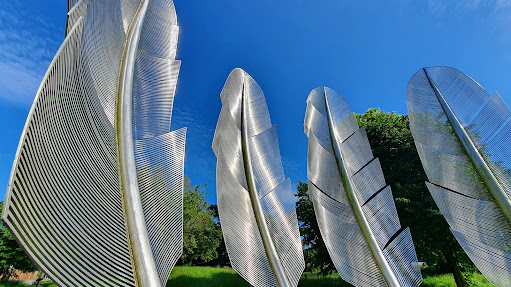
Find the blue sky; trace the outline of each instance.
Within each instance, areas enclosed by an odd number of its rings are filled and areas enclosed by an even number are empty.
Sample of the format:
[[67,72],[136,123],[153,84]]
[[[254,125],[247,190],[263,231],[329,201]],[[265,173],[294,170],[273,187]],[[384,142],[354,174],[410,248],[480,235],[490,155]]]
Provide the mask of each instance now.
[[[256,1],[222,0],[215,1],[197,0],[175,0],[180,28],[180,35],[177,58],[182,61],[171,128],[188,127],[185,173],[191,177],[193,184],[208,183],[208,201],[216,203],[215,186],[215,157],[211,149],[211,143],[221,106],[219,94],[230,71],[237,67],[243,68],[257,81],[265,93],[272,121],[277,127],[284,170],[295,186],[298,180],[306,181],[306,161],[307,139],[303,132],[303,121],[308,93],[317,86],[326,85],[341,93],[355,112],[361,113],[373,107],[406,115],[406,85],[411,76],[423,66],[445,65],[455,67],[475,79],[490,93],[498,91],[507,104],[511,104],[511,0],[470,0],[466,1],[432,0],[353,1],[333,0],[310,1],[300,0],[260,0]],[[4,197],[18,142],[29,110],[40,82],[64,35],[67,5],[65,0],[25,0],[21,1],[2,1],[0,8],[0,133],[4,138],[0,143],[0,198]]]

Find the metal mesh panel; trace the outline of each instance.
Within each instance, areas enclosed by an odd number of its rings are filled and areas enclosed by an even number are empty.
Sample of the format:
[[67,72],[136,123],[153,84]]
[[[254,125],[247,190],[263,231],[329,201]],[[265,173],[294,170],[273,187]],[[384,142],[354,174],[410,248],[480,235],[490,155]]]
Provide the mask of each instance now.
[[481,109],[476,115],[466,126],[473,140],[477,142],[480,146],[484,146],[488,141],[511,117],[511,112],[503,101],[499,94],[495,93],[492,97],[490,97]]
[[280,259],[291,285],[296,286],[305,267],[299,231],[297,227],[298,223],[290,179],[283,181],[268,194],[261,198],[261,202],[265,215],[265,219],[272,235],[272,239]]
[[170,131],[172,109],[176,85],[180,68],[181,62],[158,58],[142,53],[138,53],[134,73],[136,77],[134,82],[133,113],[134,113],[133,122],[134,138],[141,139],[160,135]]
[[[349,210],[350,208],[326,197],[321,195],[322,192],[309,183],[309,192],[313,201],[314,208],[320,231],[328,251],[337,270],[344,280],[355,286],[387,286],[375,262],[366,240],[358,224],[352,210],[349,222],[341,218],[343,217],[338,217],[329,211],[334,205],[336,210]],[[319,201],[315,200],[320,197],[329,201],[328,204],[332,207],[328,209],[323,206]],[[346,217],[349,213],[343,212]]]
[[245,175],[245,170],[243,160],[241,137],[241,131],[240,131],[231,115],[230,106],[227,102],[222,107],[214,136],[212,147],[217,158],[221,155],[227,155],[224,160],[228,169],[242,187],[248,190],[248,187]]
[[343,142],[350,136],[358,130],[359,130],[359,127],[353,113],[351,109],[347,103],[342,96],[335,91],[329,88],[324,87],[324,94],[323,98],[326,98],[329,103],[330,111],[330,115],[335,126],[330,128],[335,129],[338,137],[337,141]]
[[328,122],[326,116],[319,111],[314,105],[314,101],[308,99],[307,103],[306,114],[304,122],[304,129],[305,133],[308,137],[315,136],[317,141],[328,151],[333,154],[334,152],[330,140],[330,132],[328,128]]
[[375,193],[386,186],[386,184],[380,164],[379,159],[376,158],[373,160],[357,173],[353,175],[353,179],[355,190],[357,197],[362,204],[366,203]]
[[66,34],[67,33],[68,33],[73,29],[75,25],[81,17],[84,17],[86,12],[88,0],[80,0],[72,7],[70,7],[70,9],[68,13],[67,28]]
[[[264,197],[268,193],[272,191],[277,185],[284,181],[284,173],[282,163],[280,157],[280,152],[277,135],[276,127],[274,125],[273,127],[253,136],[249,139],[250,143],[249,151],[252,155],[252,161],[254,177],[258,193],[260,197]],[[292,199],[292,194],[289,195]]]
[[362,208],[363,211],[378,241],[379,246],[382,250],[392,237],[399,231],[401,227],[390,187],[388,185],[385,189],[378,193],[366,204]]
[[[422,278],[418,261],[413,245],[411,234],[409,228],[406,228],[388,245],[384,251],[386,258],[389,258],[389,262],[393,270],[395,270],[399,281],[403,286],[420,286],[422,282]],[[408,264],[403,264],[404,261]]]
[[[470,144],[490,168],[497,181],[509,198],[511,185],[509,171],[509,120],[511,113],[497,93],[491,97],[482,87],[470,78],[457,70],[445,67],[420,69],[411,79],[407,88],[407,98],[411,129],[422,163],[430,181],[427,185],[437,204],[451,227],[451,230],[474,263],[489,280],[502,286],[509,285],[511,274],[511,260],[509,256],[511,237],[511,226],[481,177],[482,172],[474,167],[472,153],[466,150],[467,146],[462,141],[469,142],[468,137],[472,140]],[[444,110],[440,101],[443,98],[468,136],[455,132],[457,123],[450,122],[446,116],[450,113],[449,109]],[[437,97],[434,89],[443,97]]]
[[[254,286],[276,286],[279,277],[273,273],[270,264],[281,266],[286,280],[292,286],[296,286],[305,267],[290,180],[285,180],[278,143],[276,129],[271,123],[263,92],[254,80],[241,69],[235,69],[230,74],[220,96],[223,104],[217,125],[212,146],[217,158],[217,190],[219,214],[228,253],[234,270]],[[246,173],[254,177],[249,187]],[[272,262],[274,253],[277,260]]]
[[149,54],[160,58],[174,60],[176,56],[179,28],[177,25],[177,17],[175,8],[172,0],[150,0],[148,6],[143,25],[140,38],[139,49],[148,53]]
[[68,35],[47,72],[30,113],[20,144],[5,204],[4,220],[34,261],[59,285],[70,286],[98,285],[105,286],[134,286],[132,270],[123,218],[118,182],[114,129],[104,114],[100,101],[97,96],[82,89],[79,81],[81,73],[80,43],[83,22],[79,21]]
[[68,0],[68,11],[72,11],[71,10],[77,3],[81,1],[82,0]]
[[440,185],[468,196],[485,200],[491,200],[488,194],[483,191],[486,189],[483,182],[478,176],[471,163],[469,158],[464,154],[459,156],[446,153],[428,148],[427,144],[427,139],[425,139],[423,144],[417,144],[419,153],[424,155],[429,160],[423,164],[429,179],[434,183]]
[[246,99],[246,106],[244,111],[246,114],[247,124],[246,122],[247,130],[247,136],[251,137],[260,133],[272,127],[269,113],[265,98],[263,92],[254,79],[247,74],[245,74],[244,81],[244,87],[243,94]]
[[221,92],[220,97],[222,104],[222,110],[227,104],[229,107],[229,111],[237,127],[241,130],[241,113],[242,95],[244,84],[244,80],[243,80],[245,72],[242,69],[236,68],[229,75],[223,88]]
[[448,67],[428,67],[426,69],[431,79],[436,85],[441,92],[443,96],[448,103],[462,125],[466,126],[479,111],[485,102],[486,103],[489,97],[488,93],[476,82],[471,78],[455,69]]
[[148,139],[135,141],[135,151],[138,179],[142,201],[143,210],[151,246],[161,282],[165,285],[173,267],[182,254],[183,220],[183,196],[184,162],[186,127],[179,130]]
[[444,216],[452,229],[462,233],[466,236],[501,250],[511,251],[511,227],[494,202],[480,200],[461,195],[447,190],[441,187],[427,183],[428,188]]
[[334,199],[345,204],[349,204],[349,200],[347,196],[342,183],[335,156],[331,153],[325,150],[314,135],[312,132],[309,137],[308,156],[308,163],[307,168],[308,180],[315,184],[323,192]]
[[122,21],[120,1],[88,1],[86,16],[84,22],[84,30],[82,40],[82,48],[83,68],[82,75],[87,76],[82,81],[87,93],[96,94],[102,104],[105,113],[110,122],[114,125],[115,119],[115,110],[119,72],[120,64],[126,38],[122,25]]
[[464,234],[451,229],[451,231],[469,257],[473,261],[484,276],[493,284],[497,286],[508,286],[511,275],[509,271],[511,268],[511,252],[493,248],[482,243],[476,239],[464,236]]
[[373,156],[365,130],[366,129],[360,128],[346,139],[341,145],[341,151],[343,164],[347,165],[348,171],[350,176],[354,174],[367,164],[367,163],[373,159]]
[[219,215],[226,247],[232,267],[237,273],[253,286],[276,286],[276,282],[267,259],[254,214],[248,191],[242,187],[232,175],[223,160],[224,157],[217,157],[217,196]]
[[[395,236],[401,228],[390,188],[384,188],[386,184],[378,158],[374,159],[365,130],[358,126],[351,110],[342,97],[334,91],[326,87],[313,90],[307,100],[308,106],[304,122],[305,132],[309,138],[308,161],[308,179],[310,192],[321,233],[333,262],[343,279],[357,286],[387,286],[387,282],[400,283],[404,286],[419,286],[422,281],[411,237],[407,240],[402,240],[401,235]],[[394,241],[399,238],[399,242]]]
[[169,0],[151,0],[149,4],[144,19],[136,58],[135,69],[133,108],[133,126],[135,138],[140,139],[161,135],[170,131],[171,118],[173,101],[181,62],[175,60],[179,30],[177,23],[177,18],[173,2]]
[[127,33],[130,24],[139,6],[140,2],[140,0],[122,0],[121,3],[122,20],[125,33]]

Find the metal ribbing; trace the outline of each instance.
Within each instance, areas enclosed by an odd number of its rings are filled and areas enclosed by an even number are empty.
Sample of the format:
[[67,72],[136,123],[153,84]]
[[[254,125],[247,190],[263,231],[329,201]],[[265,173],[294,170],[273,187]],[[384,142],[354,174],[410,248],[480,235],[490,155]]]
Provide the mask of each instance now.
[[[268,111],[262,90],[250,76],[240,69],[236,69],[229,75],[221,95],[222,107],[213,142],[213,149],[217,158],[217,189],[220,220],[227,248],[233,269],[254,286],[296,286],[305,266],[303,257],[290,181],[284,177],[278,144],[276,130],[271,124]],[[276,279],[275,270],[281,273],[288,283]],[[270,263],[268,256],[272,256],[277,262]]]
[[183,198],[184,164],[186,127],[179,130],[148,139],[135,141],[135,155],[140,193],[149,238],[160,281],[164,287],[173,267],[182,254],[183,222]]
[[[467,254],[489,281],[499,286],[506,286],[510,284],[511,272],[511,254],[508,243],[511,242],[511,224],[493,198],[486,185],[489,181],[483,179],[478,171],[481,167],[469,154],[479,154],[480,161],[484,161],[487,171],[494,174],[492,181],[500,186],[502,198],[509,200],[510,173],[509,154],[509,130],[511,113],[497,94],[491,96],[476,82],[459,71],[448,67],[433,67],[419,70],[410,80],[407,89],[407,100],[411,130],[424,168],[429,179],[428,188],[451,228],[452,232]],[[461,137],[473,145],[472,151],[468,151],[460,141]]]
[[54,58],[37,94],[28,118],[17,153],[4,206],[4,220],[30,256],[46,274],[61,286],[134,286],[133,277],[125,232],[119,191],[115,149],[115,132],[105,115],[99,99],[94,93],[89,93],[81,83],[82,71],[81,45],[83,21],[79,20],[69,34]]
[[[126,39],[124,23],[131,23],[137,1],[121,0],[103,1],[81,0],[69,2],[67,37],[52,62],[37,94],[21,138],[12,173],[4,207],[4,219],[14,235],[40,268],[60,286],[135,286],[132,254],[130,248],[140,248],[139,244],[129,244],[119,183],[115,125],[117,90],[120,65]],[[141,286],[165,284],[171,269],[180,255],[182,247],[182,195],[184,160],[184,129],[170,132],[170,110],[163,120],[169,123],[153,137],[138,141],[128,149],[137,161],[130,166],[139,168],[139,176],[134,175],[129,177],[141,186],[140,191],[132,194],[135,199],[144,200],[134,217],[143,223],[143,232],[133,231],[131,238],[137,238],[145,232],[149,233],[147,243],[150,263],[157,266],[151,274],[156,284],[142,282]],[[154,42],[166,44],[161,50],[167,51],[168,57],[157,59],[173,63],[169,66],[179,68],[179,62],[174,61],[177,36],[175,13],[172,1],[153,1],[150,9],[167,16],[171,33],[151,32],[151,29],[160,29],[152,19],[148,28],[141,29],[151,37],[155,35],[168,37]],[[178,74],[140,60],[145,65],[142,73],[133,73],[133,66],[128,69],[139,85],[148,85],[159,80],[167,83],[165,88],[142,95],[150,89],[139,89],[139,96],[173,98]],[[144,57],[151,56],[136,43],[129,46]],[[123,122],[132,123],[132,116],[128,115]],[[139,32],[144,21],[140,18],[138,22]],[[127,43],[141,38],[133,35]],[[126,62],[135,63],[133,54]],[[123,95],[130,99],[134,96],[129,92]],[[152,277],[143,275],[142,281]],[[155,21],[162,23],[161,16]],[[128,90],[135,85],[128,84]]]
[[179,30],[176,13],[173,2],[169,0],[151,0],[148,4],[141,29],[134,68],[132,119],[133,138],[135,139],[135,160],[137,167],[138,181],[143,212],[152,253],[161,284],[165,285],[172,269],[182,253],[184,161],[186,129],[170,132],[172,109],[181,62],[175,60]]
[[118,95],[116,115],[116,133],[120,180],[126,226],[130,243],[135,279],[138,287],[161,286],[148,234],[140,193],[135,157],[135,149],[132,120],[133,118],[133,91],[135,63],[140,36],[144,19],[148,6],[149,0],[144,0],[136,13],[128,31],[126,42],[121,63],[118,86]]
[[[309,138],[308,161],[308,176],[310,192],[321,233],[333,262],[343,279],[357,286],[419,286],[422,280],[410,235],[398,233],[401,228],[394,203],[390,187],[384,188],[386,184],[378,160],[373,157],[365,131],[359,128],[351,110],[342,97],[334,91],[325,87],[320,87],[310,93],[304,122],[305,132]],[[395,238],[400,238],[398,243]]]

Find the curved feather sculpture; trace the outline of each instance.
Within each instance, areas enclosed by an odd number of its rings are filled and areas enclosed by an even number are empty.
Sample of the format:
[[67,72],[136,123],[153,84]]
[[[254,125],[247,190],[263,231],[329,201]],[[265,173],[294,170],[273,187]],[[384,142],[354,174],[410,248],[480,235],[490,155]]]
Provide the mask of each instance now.
[[492,97],[476,82],[456,69],[445,67],[422,68],[410,79],[407,89],[407,100],[411,130],[425,171],[429,180],[426,184],[436,203],[449,224],[452,232],[470,258],[489,281],[498,286],[511,286],[511,148],[511,112],[496,92]]
[[69,0],[67,35],[44,77],[29,114],[19,145],[12,171],[3,211],[3,219],[31,258],[53,281],[62,286],[165,286],[171,270],[182,253],[182,202],[184,162],[185,129],[170,132],[170,121],[180,62],[175,60],[178,32],[177,19],[173,2],[169,0]]
[[219,216],[228,253],[233,269],[253,286],[296,286],[305,266],[290,180],[285,178],[281,161],[276,129],[271,123],[263,92],[257,84],[247,73],[240,69],[235,69],[230,74],[221,93],[222,107],[216,129],[212,147],[217,158],[217,192]]
[[422,279],[409,228],[401,228],[390,187],[386,185],[378,158],[374,158],[364,129],[359,127],[350,107],[338,93],[328,87],[318,87],[311,92],[308,98],[304,124],[305,132],[309,139],[308,154],[308,182],[309,192],[323,239],[336,269],[344,280],[356,286],[420,286]]

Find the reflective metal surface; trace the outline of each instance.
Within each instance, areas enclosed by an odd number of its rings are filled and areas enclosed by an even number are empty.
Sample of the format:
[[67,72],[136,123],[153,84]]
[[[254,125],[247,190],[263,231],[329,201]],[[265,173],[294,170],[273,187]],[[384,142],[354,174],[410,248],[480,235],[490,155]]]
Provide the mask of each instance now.
[[[145,0],[141,6],[139,0],[107,1],[82,0],[69,2],[67,36],[45,75],[33,104],[21,138],[13,168],[4,206],[3,219],[23,247],[40,268],[56,283],[63,286],[164,286],[172,268],[182,253],[182,202],[185,130],[170,132],[170,119],[175,88],[180,64],[175,58],[178,29],[174,6],[171,0]],[[147,109],[154,112],[148,120],[166,122],[153,127],[142,124],[148,117]],[[147,85],[156,81],[160,85]]]
[[235,69],[230,74],[221,93],[222,107],[214,137],[213,149],[217,158],[217,191],[219,215],[226,246],[233,269],[253,286],[296,286],[305,267],[290,180],[285,179],[278,144],[276,129],[271,123],[264,95],[255,81],[241,69]]
[[511,137],[511,113],[498,94],[491,96],[476,82],[456,69],[445,67],[431,67],[419,70],[411,79],[407,88],[407,99],[410,121],[410,127],[424,168],[429,180],[427,185],[440,210],[449,224],[452,232],[467,254],[489,281],[498,286],[509,286],[511,282],[511,220],[511,171],[510,151]]
[[409,229],[401,230],[390,187],[386,185],[378,159],[374,158],[364,129],[359,127],[349,106],[339,94],[325,86],[312,91],[309,96],[304,125],[306,134],[309,138],[308,159],[308,186],[321,233],[333,262],[337,270],[344,280],[356,286],[420,286],[422,279]]

